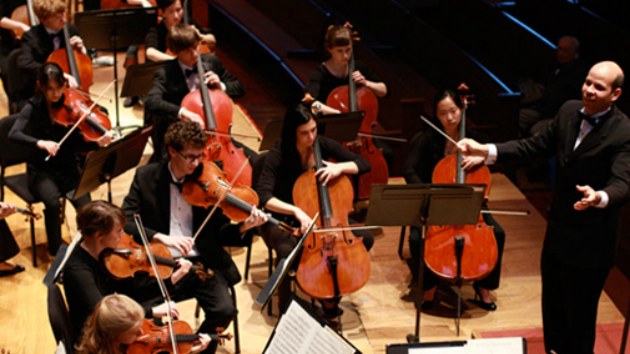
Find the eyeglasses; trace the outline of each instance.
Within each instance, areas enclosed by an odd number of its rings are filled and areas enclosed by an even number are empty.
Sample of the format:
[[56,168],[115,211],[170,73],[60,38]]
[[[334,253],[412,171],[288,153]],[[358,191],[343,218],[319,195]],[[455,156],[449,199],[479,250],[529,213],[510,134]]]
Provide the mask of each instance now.
[[181,151],[175,151],[188,162],[192,162],[196,160],[198,161],[202,161],[205,160],[206,156],[206,154],[204,153],[197,155],[185,155],[180,152]]

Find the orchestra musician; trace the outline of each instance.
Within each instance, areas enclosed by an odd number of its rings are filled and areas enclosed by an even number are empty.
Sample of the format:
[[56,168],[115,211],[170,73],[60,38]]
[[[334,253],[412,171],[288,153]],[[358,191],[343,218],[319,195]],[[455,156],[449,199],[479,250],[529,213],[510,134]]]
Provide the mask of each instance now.
[[[164,303],[156,305],[154,299],[161,296],[160,290],[156,281],[139,274],[132,278],[120,280],[114,280],[105,270],[99,259],[100,254],[107,248],[115,248],[120,241],[126,222],[125,214],[120,208],[104,201],[91,201],[79,208],[77,215],[77,227],[84,239],[69,258],[63,272],[63,281],[70,314],[74,341],[78,343],[84,323],[104,296],[118,292],[132,297],[143,305],[147,317],[159,317],[166,316],[168,306]],[[170,278],[165,280],[165,284],[169,290],[184,277],[190,269],[191,263],[184,260],[179,260],[179,267]],[[171,303],[173,317],[179,317],[179,312],[175,303]]]
[[[343,147],[340,143],[322,136],[317,136],[317,126],[314,116],[308,107],[301,104],[286,112],[282,131],[281,140],[275,143],[268,153],[256,189],[259,195],[261,205],[277,219],[300,229],[301,234],[305,231],[313,219],[293,203],[293,186],[302,173],[314,169],[313,147],[316,136],[320,144],[325,167],[317,171],[317,176],[325,183],[344,174],[360,174],[370,171],[370,165],[365,159]],[[284,231],[270,224],[266,224],[261,227],[263,237],[267,245],[276,251],[277,262],[288,256],[297,243],[296,238]],[[285,309],[290,299],[290,280],[286,277],[279,287],[279,305],[281,310]],[[370,250],[374,242],[374,236],[370,230],[354,231],[355,235],[360,236],[366,249]],[[335,302],[326,301],[322,303],[324,307],[324,315],[330,319],[337,317],[340,310]]]
[[545,346],[547,353],[593,353],[595,341],[598,303],[607,276],[614,263],[621,208],[630,198],[630,120],[615,105],[622,92],[624,73],[617,63],[606,61],[595,64],[590,70],[582,87],[582,101],[567,101],[548,125],[532,137],[499,144],[481,144],[469,138],[458,143],[459,150],[471,157],[464,159],[464,168],[516,158],[526,159],[535,156],[556,156],[556,176],[555,191],[548,215],[548,224],[541,259],[542,291],[542,311]]
[[[182,194],[181,187],[201,164],[207,142],[206,134],[197,123],[189,121],[180,121],[170,125],[164,138],[170,160],[146,165],[137,169],[131,188],[122,206],[128,218],[127,233],[138,236],[138,231],[133,225],[134,214],[139,214],[144,222],[148,239],[152,242],[161,243],[169,247],[174,257],[184,257],[194,262],[200,262],[208,268],[214,271],[214,276],[203,281],[193,274],[188,274],[181,283],[176,284],[171,295],[173,300],[182,300],[195,297],[205,312],[205,320],[200,328],[205,333],[216,333],[216,327],[226,328],[237,312],[227,288],[241,281],[241,277],[232,259],[222,246],[232,244],[242,244],[247,231],[266,222],[268,217],[255,207],[247,219],[240,224],[232,224],[218,208],[195,240],[191,237],[197,232],[209,213],[209,210],[191,205]],[[207,351],[213,353],[216,349],[217,342],[212,342]]]
[[[410,144],[409,154],[401,172],[408,184],[431,183],[434,169],[437,164],[443,157],[457,153],[457,147],[437,132],[428,128],[413,137]],[[461,121],[462,107],[459,96],[450,90],[442,90],[437,93],[434,100],[434,109],[435,115],[434,124],[456,141],[460,141],[459,126]],[[498,288],[500,280],[501,262],[505,240],[505,232],[490,214],[483,214],[484,222],[489,226],[493,226],[499,254],[495,268],[487,277],[474,283],[475,295],[481,299],[474,302],[481,308],[492,311],[496,310],[496,305],[493,301],[489,291]],[[422,308],[427,311],[436,304],[435,296],[439,279],[424,265],[423,282],[424,296]],[[420,249],[421,235],[421,229],[417,227],[412,227],[409,239],[409,246],[412,257],[409,266],[413,275],[412,284],[417,281],[421,257],[418,253]],[[466,131],[467,135],[479,140],[486,140],[483,136],[473,131]]]
[[[126,354],[126,348],[144,336],[151,335],[142,331],[143,319],[145,315],[144,309],[130,297],[120,294],[106,295],[95,307],[94,311],[86,322],[83,329],[81,342],[76,346],[78,354]],[[207,347],[211,340],[207,334],[201,334],[192,349],[191,353],[199,353]]]
[[26,6],[26,0],[5,0],[0,2],[0,73],[6,93],[8,85],[7,77],[8,69],[8,57],[11,51],[19,47],[19,42],[15,40],[15,39],[11,32],[13,30],[19,29],[25,32],[31,29],[29,25],[19,21],[13,20],[11,16],[14,10],[20,6]]
[[18,254],[20,250],[4,218],[15,213],[17,210],[16,206],[10,203],[0,202],[0,277],[12,275],[21,272],[25,270],[24,266],[17,264],[11,264],[6,261]]
[[[33,27],[23,35],[22,42],[22,53],[18,60],[18,66],[22,73],[37,73],[53,51],[65,47],[65,42],[63,29],[67,22],[67,3],[63,0],[33,0],[33,11],[40,21],[39,25]],[[72,24],[68,24],[71,45],[75,50],[86,53],[82,38],[79,36],[78,29]],[[36,78],[32,76],[27,75],[25,86],[26,91],[33,93],[36,85]],[[68,74],[64,74],[65,79],[67,80],[70,87],[77,87],[77,83],[74,77]],[[25,100],[30,97],[24,97]]]
[[[96,143],[85,141],[76,128],[61,147],[59,143],[71,128],[62,126],[55,121],[54,113],[63,109],[65,86],[66,81],[62,70],[56,63],[46,63],[38,68],[37,83],[37,94],[29,99],[20,113],[9,134],[9,138],[26,145],[34,150],[29,159],[27,170],[29,188],[33,195],[44,202],[46,208],[44,212],[46,229],[48,240],[48,248],[50,255],[55,255],[61,243],[61,206],[60,199],[76,187],[79,180],[79,171],[76,153],[89,151],[108,144],[112,141],[113,137],[111,133],[104,134]],[[71,201],[76,208],[91,200],[89,194]],[[47,160],[48,155],[52,157]]]
[[[348,72],[348,64],[353,54],[353,35],[350,27],[343,25],[332,25],[327,28],[324,40],[324,44],[327,60],[318,65],[311,74],[309,81],[305,87],[305,92],[311,95],[315,100],[312,105],[319,114],[336,114],[341,113],[338,109],[325,105],[331,92],[337,87],[348,85],[350,74],[357,87],[365,86],[377,97],[382,98],[388,95],[388,86],[364,63],[355,59],[355,70],[352,74]],[[390,166],[393,159],[393,150],[381,140],[375,138],[374,143],[383,153],[385,159]]]
[[[167,42],[167,36],[172,26],[182,23],[184,15],[184,9],[180,0],[157,0],[157,7],[162,10],[163,14],[162,21],[150,29],[145,39],[146,53],[147,59],[153,61],[160,61],[173,59],[172,55],[167,54],[167,49],[170,49]],[[216,39],[214,35],[209,33],[203,35],[196,25],[193,25],[199,37],[199,41],[206,46],[213,52],[216,45]]]
[[204,80],[211,87],[223,90],[229,96],[233,98],[243,96],[245,92],[242,83],[224,67],[218,57],[209,54],[200,56],[198,52],[199,34],[195,29],[183,24],[179,24],[171,26],[167,40],[168,46],[177,56],[155,72],[153,84],[146,98],[146,124],[154,123],[153,137],[154,141],[154,154],[151,161],[160,161],[165,154],[163,143],[163,137],[169,124],[179,120],[188,120],[197,122],[205,126],[205,121],[199,115],[180,106],[183,99],[189,92],[199,89],[200,83],[196,68],[197,59],[201,58],[205,72]]

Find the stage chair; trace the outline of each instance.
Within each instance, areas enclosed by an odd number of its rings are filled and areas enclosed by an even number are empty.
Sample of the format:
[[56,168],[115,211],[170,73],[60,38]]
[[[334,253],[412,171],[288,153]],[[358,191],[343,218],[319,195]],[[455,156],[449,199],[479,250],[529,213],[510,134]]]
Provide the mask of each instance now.
[[48,286],[48,296],[47,300],[48,304],[48,314],[50,323],[57,343],[63,341],[67,354],[74,354],[72,331],[67,305],[63,296],[60,288],[57,283],[53,283]]
[[[238,313],[233,319],[234,337],[235,353],[238,354],[241,352],[240,341],[239,327],[238,320]],[[229,286],[230,292],[235,308],[238,310],[237,300],[236,295],[236,291],[234,286]],[[199,317],[201,308],[198,302],[197,304],[194,315],[197,320]]]

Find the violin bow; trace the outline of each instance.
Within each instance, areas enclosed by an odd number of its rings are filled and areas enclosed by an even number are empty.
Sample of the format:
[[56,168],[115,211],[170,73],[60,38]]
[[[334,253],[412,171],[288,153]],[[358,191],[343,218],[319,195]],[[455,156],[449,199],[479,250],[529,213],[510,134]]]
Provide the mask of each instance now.
[[[109,90],[116,80],[114,78],[109,84],[103,91],[97,99],[97,100],[92,103],[92,104],[75,123],[66,134],[60,141],[58,144],[60,147],[70,135],[78,126],[91,112],[91,111],[96,105],[103,97],[105,93]],[[53,156],[49,154],[45,159],[45,161],[47,161]]]
[[193,237],[193,240],[196,240],[207,223],[214,213],[215,213],[221,202],[223,202],[231,189],[234,183],[238,178],[243,171],[245,167],[249,160],[248,156],[247,158],[243,163],[235,175],[232,181],[228,184],[224,184],[220,181],[218,181],[219,184],[223,184],[225,187],[225,192],[221,194],[219,198]]
[[153,270],[154,270],[161,293],[167,305],[167,314],[169,331],[174,354],[179,354],[177,344],[173,323],[173,319],[171,315],[172,308],[171,305],[171,298],[167,290],[158,268],[153,254],[150,249],[144,226],[143,226],[140,215],[136,213],[134,216],[134,220],[146,251],[149,260]]

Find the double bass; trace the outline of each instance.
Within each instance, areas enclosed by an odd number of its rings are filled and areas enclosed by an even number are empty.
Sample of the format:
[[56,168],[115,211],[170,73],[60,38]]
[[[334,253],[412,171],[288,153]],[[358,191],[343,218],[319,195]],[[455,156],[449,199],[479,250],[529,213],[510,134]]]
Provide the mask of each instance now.
[[[480,213],[478,223],[473,225],[430,226],[425,241],[425,262],[428,268],[440,278],[453,282],[472,281],[482,279],[491,273],[495,266],[498,258],[498,248],[492,227],[486,225]],[[463,184],[468,183],[486,184],[485,197],[488,197],[490,186],[490,171],[484,164],[466,173],[461,167],[463,156],[458,151],[458,155],[449,155],[440,160],[433,170],[433,183]],[[461,97],[463,106],[459,131],[460,140],[465,137],[465,114],[468,102],[468,96],[462,93]],[[460,90],[468,88],[462,84]]]
[[[307,171],[302,174],[294,184],[293,193],[294,204],[311,217],[320,212],[320,217],[317,223],[322,232],[313,232],[305,242],[297,272],[297,280],[300,287],[311,297],[326,300],[335,299],[359,290],[368,281],[370,273],[370,262],[368,253],[361,239],[357,237],[349,230],[326,232],[326,228],[344,229],[348,226],[348,213],[352,211],[352,204],[354,196],[352,184],[347,176],[343,175],[331,180],[325,187],[313,171]],[[315,171],[323,167],[320,146],[316,138],[313,147],[313,152],[315,159]]]
[[371,167],[370,171],[362,175],[358,176],[357,189],[357,199],[362,200],[369,199],[371,191],[372,184],[387,184],[389,175],[388,170],[388,166],[383,155],[382,150],[374,145],[373,139],[370,135],[373,127],[377,124],[378,112],[378,100],[372,91],[365,86],[357,87],[351,75],[355,70],[354,56],[352,53],[348,65],[348,85],[335,88],[329,95],[325,104],[344,113],[351,112],[365,111],[366,112],[360,128],[360,133],[356,141],[343,143],[347,148],[360,155],[370,163]]

